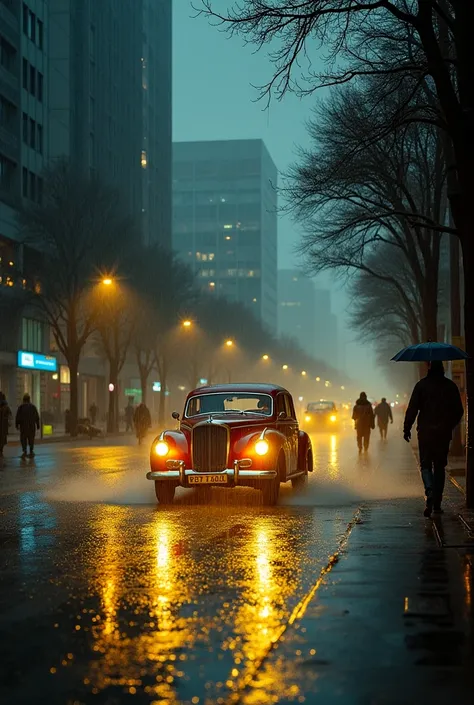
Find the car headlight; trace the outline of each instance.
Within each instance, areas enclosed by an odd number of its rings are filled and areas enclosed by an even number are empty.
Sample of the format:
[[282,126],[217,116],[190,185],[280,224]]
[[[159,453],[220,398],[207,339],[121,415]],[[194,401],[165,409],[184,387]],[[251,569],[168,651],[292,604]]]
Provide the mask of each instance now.
[[305,421],[308,422],[311,420],[311,416],[310,415],[306,415],[305,417]]
[[167,455],[169,451],[169,447],[167,443],[164,441],[158,441],[156,444],[154,449],[156,454],[161,457],[163,457]]
[[331,415],[330,417],[330,421],[334,423],[335,422],[337,421],[337,416],[335,415]]
[[257,442],[255,446],[255,450],[258,455],[262,456],[268,453],[269,449],[269,444],[266,440],[262,439]]

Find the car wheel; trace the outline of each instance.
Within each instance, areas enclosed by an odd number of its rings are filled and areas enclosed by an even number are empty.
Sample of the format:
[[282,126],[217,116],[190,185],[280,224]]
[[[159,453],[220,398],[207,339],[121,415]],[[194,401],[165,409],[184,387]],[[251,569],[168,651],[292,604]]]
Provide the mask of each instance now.
[[291,480],[292,486],[293,489],[297,490],[301,489],[305,487],[308,481],[308,474],[312,469],[312,455],[311,450],[308,450],[305,457],[304,474],[297,477]]
[[155,491],[156,497],[159,503],[164,505],[173,503],[176,488],[174,485],[166,482],[155,481]]
[[284,477],[284,467],[281,465],[285,463],[284,455],[280,454],[276,467],[277,475],[275,479],[262,483],[262,501],[265,506],[274,506],[278,500],[280,489],[280,480],[283,475]]

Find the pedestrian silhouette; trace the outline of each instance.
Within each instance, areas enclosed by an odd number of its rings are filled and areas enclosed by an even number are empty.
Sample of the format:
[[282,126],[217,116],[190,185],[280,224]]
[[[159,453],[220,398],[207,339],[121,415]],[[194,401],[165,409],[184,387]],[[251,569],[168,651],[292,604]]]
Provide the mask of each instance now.
[[388,422],[393,423],[393,416],[392,411],[390,406],[387,402],[386,398],[382,398],[381,402],[377,405],[375,409],[374,414],[377,420],[377,424],[379,429],[382,441],[387,439]]
[[365,392],[361,392],[359,397],[353,409],[352,419],[354,420],[357,434],[357,442],[359,453],[362,452],[362,447],[366,453],[369,447],[370,442],[371,430],[375,428],[374,415],[373,409],[371,404],[368,400]]

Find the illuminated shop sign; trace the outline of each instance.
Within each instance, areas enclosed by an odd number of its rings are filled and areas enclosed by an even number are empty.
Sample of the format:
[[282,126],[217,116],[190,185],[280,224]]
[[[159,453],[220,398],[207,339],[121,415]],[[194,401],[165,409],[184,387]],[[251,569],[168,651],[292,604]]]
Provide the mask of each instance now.
[[55,373],[57,370],[57,362],[56,358],[31,352],[22,351],[18,351],[18,367],[26,369],[46,371]]

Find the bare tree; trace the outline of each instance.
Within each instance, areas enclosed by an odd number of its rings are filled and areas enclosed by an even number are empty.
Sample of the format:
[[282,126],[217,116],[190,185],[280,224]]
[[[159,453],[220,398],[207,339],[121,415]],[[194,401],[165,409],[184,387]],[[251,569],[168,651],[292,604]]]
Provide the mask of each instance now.
[[[219,13],[214,8],[214,0],[200,0],[198,10],[224,24],[231,33],[238,33],[259,47],[269,46],[274,40],[278,48],[271,53],[275,73],[262,91],[266,95],[276,92],[281,99],[289,89],[303,94],[312,92],[323,85],[343,84],[362,76],[377,75],[384,78],[380,93],[385,95],[401,84],[409,84],[414,94],[422,93],[425,102],[414,109],[409,102],[398,111],[388,125],[381,125],[373,140],[391,131],[393,124],[432,123],[441,129],[448,168],[448,197],[457,235],[461,242],[464,273],[474,272],[474,211],[471,204],[472,166],[474,158],[474,64],[471,51],[474,4],[463,0],[346,0],[313,0],[309,2],[294,0],[248,0],[234,3],[230,11]],[[468,400],[474,398],[474,279],[469,274],[465,277],[464,298],[466,346],[471,358],[466,364]],[[467,504],[474,507],[474,433],[467,433]],[[311,55],[324,46],[327,70],[318,73],[312,68]],[[304,64],[308,70],[300,71]]]
[[78,383],[77,379],[80,356],[89,337],[96,326],[98,313],[95,286],[100,280],[102,272],[109,270],[118,263],[125,252],[126,245],[135,233],[133,221],[123,213],[119,194],[93,179],[87,179],[78,174],[65,162],[60,162],[44,174],[43,205],[31,204],[22,211],[20,217],[25,240],[42,253],[42,269],[36,291],[36,301],[41,307],[51,328],[59,350],[65,356],[70,372],[70,397],[71,433],[76,433],[78,404]]
[[130,290],[119,281],[113,281],[111,285],[103,285],[97,320],[98,339],[99,347],[109,365],[109,386],[107,428],[108,432],[117,432],[119,415],[118,402],[118,387],[119,375],[126,361],[132,339],[136,330],[137,312],[139,308],[138,303]]
[[[302,154],[300,163],[294,168],[287,192],[289,207],[304,224],[306,233],[301,250],[308,256],[309,266],[313,271],[335,268],[346,272],[363,271],[383,279],[385,275],[384,269],[367,263],[378,246],[390,247],[400,266],[409,270],[421,304],[422,335],[423,339],[435,339],[437,334],[437,307],[440,240],[446,221],[446,172],[439,130],[431,125],[414,124],[402,127],[375,143],[370,139],[375,123],[390,119],[395,101],[404,101],[404,96],[397,94],[375,104],[372,98],[378,83],[371,80],[366,86],[340,88],[319,109],[309,127],[314,147]],[[391,282],[404,297],[403,285],[396,280]]]

